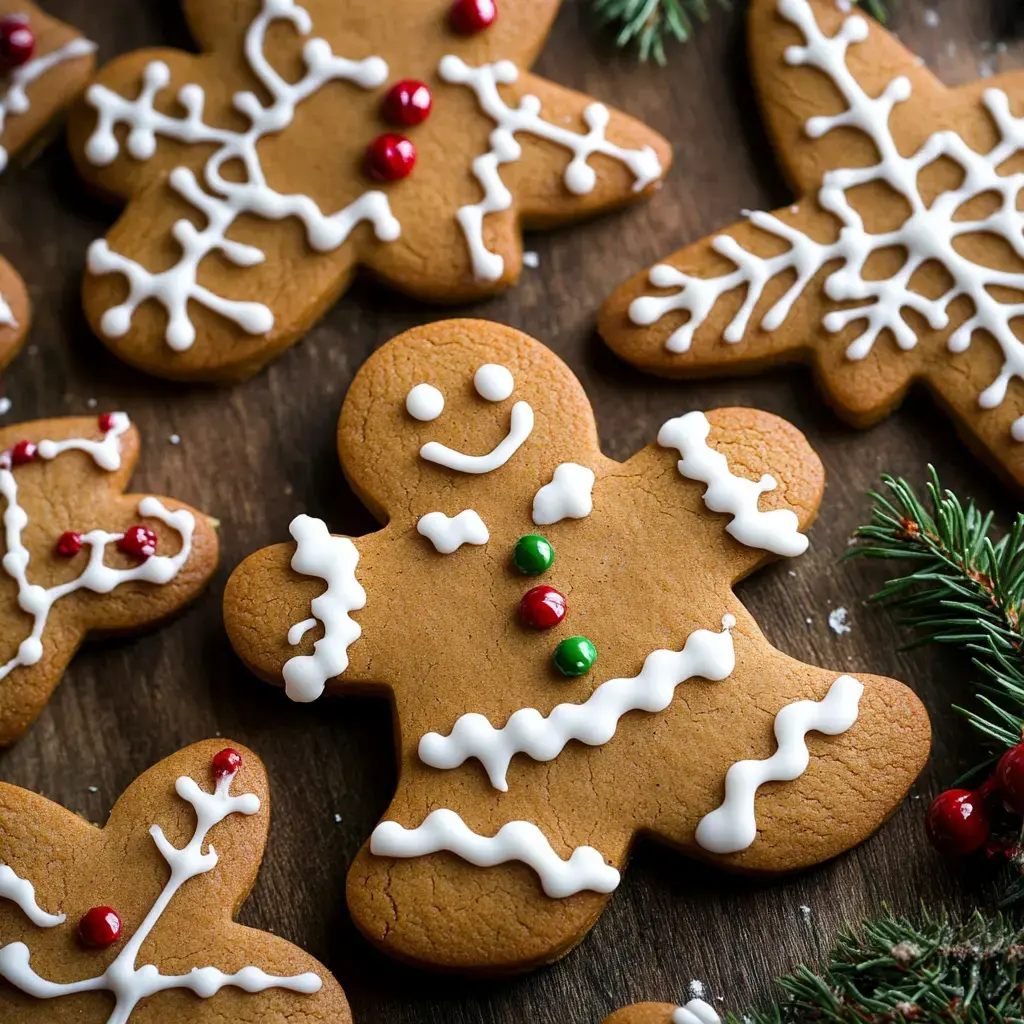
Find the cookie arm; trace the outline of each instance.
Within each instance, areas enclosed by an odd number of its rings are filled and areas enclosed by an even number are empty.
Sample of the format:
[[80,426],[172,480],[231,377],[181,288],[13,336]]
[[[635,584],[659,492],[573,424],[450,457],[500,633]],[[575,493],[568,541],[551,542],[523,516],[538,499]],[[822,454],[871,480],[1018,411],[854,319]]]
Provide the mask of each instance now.
[[661,1003],[641,1003],[620,1009],[605,1019],[604,1024],[671,1024],[673,1014],[677,1007],[671,1004]]
[[19,351],[31,327],[31,313],[29,299],[25,284],[9,262],[0,257],[0,370],[10,363]]

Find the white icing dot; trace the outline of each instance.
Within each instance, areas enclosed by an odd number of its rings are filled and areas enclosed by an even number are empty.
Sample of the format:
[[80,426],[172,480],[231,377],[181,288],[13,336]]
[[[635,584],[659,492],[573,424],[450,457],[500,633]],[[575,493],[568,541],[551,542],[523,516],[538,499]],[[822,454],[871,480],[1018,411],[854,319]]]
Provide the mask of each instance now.
[[514,379],[512,373],[504,366],[496,364],[484,364],[476,372],[474,378],[474,386],[479,395],[488,401],[495,402],[504,401],[510,397],[514,389]]
[[443,394],[435,387],[429,384],[422,383],[413,387],[409,392],[406,399],[406,408],[409,414],[416,419],[423,422],[429,422],[437,419],[443,411],[445,402]]

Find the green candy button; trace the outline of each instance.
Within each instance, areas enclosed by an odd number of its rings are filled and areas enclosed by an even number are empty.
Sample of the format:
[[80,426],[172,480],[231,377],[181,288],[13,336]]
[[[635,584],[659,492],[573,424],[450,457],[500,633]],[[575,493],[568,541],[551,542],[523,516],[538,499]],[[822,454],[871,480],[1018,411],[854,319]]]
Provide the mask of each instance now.
[[553,660],[556,667],[563,675],[570,677],[577,677],[586,674],[593,666],[597,658],[597,649],[590,640],[582,636],[575,636],[563,640],[557,647],[553,656]]
[[542,574],[550,568],[554,560],[554,551],[547,539],[539,535],[525,535],[518,540],[513,551],[513,561],[518,570],[524,575],[533,576]]

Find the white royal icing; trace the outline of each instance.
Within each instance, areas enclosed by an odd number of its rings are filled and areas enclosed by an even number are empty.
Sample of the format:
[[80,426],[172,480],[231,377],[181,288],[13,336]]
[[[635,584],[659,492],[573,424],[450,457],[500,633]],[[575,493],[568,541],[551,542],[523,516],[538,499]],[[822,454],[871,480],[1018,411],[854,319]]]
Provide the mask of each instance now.
[[11,308],[5,299],[2,293],[0,293],[0,326],[17,327],[17,322],[14,316]]
[[429,513],[421,517],[417,524],[417,531],[431,541],[436,550],[442,554],[456,553],[463,544],[484,545],[490,540],[488,529],[477,512],[468,508],[452,518],[439,511]]
[[768,759],[739,761],[730,767],[725,778],[725,799],[720,807],[706,815],[698,825],[695,836],[697,843],[709,852],[723,854],[738,852],[749,847],[756,839],[755,797],[757,789],[767,782],[796,780],[808,768],[810,755],[805,742],[806,733],[814,731],[833,736],[846,732],[857,721],[863,685],[850,676],[842,675],[833,682],[826,696],[820,701],[803,700],[787,705],[776,716],[774,730],[778,748]]
[[6,899],[14,902],[36,927],[49,928],[58,926],[66,920],[65,914],[51,914],[44,911],[37,903],[33,884],[25,879],[20,878],[9,865],[0,863],[0,899]]
[[483,364],[476,372],[474,376],[474,386],[478,394],[485,399],[492,402],[504,401],[510,397],[514,389],[514,378],[511,372],[507,367],[496,364]]
[[323,579],[327,584],[326,592],[311,601],[312,618],[292,626],[287,641],[294,647],[318,620],[324,625],[325,636],[314,644],[314,654],[294,656],[284,665],[283,672],[287,695],[295,702],[312,702],[322,695],[327,681],[344,673],[349,664],[348,649],[361,635],[361,626],[349,614],[366,606],[366,592],[355,577],[359,553],[351,539],[332,536],[324,521],[300,514],[289,526],[297,547],[290,566],[297,572]]
[[484,198],[479,203],[463,206],[458,212],[458,219],[468,243],[474,276],[480,281],[491,282],[499,280],[504,271],[504,258],[488,250],[483,237],[483,222],[486,215],[511,209],[513,199],[500,176],[500,166],[520,160],[522,148],[515,138],[517,133],[527,133],[569,149],[574,156],[564,172],[565,186],[575,195],[589,194],[596,185],[596,173],[587,161],[597,152],[623,163],[635,177],[634,190],[639,192],[662,176],[662,167],[655,151],[649,147],[639,150],[624,149],[609,142],[604,134],[610,119],[608,109],[600,103],[591,103],[582,114],[589,131],[581,134],[544,120],[540,115],[542,101],[534,95],[524,95],[516,108],[509,107],[500,96],[499,85],[516,83],[520,72],[514,63],[506,60],[473,68],[456,55],[446,55],[440,62],[439,75],[446,82],[467,86],[473,90],[483,111],[496,125],[490,137],[490,152],[475,158],[473,172],[484,192]]
[[430,732],[420,739],[419,754],[421,761],[438,769],[453,769],[475,756],[484,767],[494,789],[508,791],[506,775],[513,756],[523,752],[536,761],[553,761],[573,739],[590,746],[604,745],[615,735],[620,718],[632,711],[661,712],[670,707],[676,687],[695,676],[718,682],[728,677],[735,668],[735,653],[730,629],[736,624],[733,616],[725,616],[720,634],[700,629],[689,635],[682,651],[658,650],[648,655],[638,676],[607,680],[582,704],[560,703],[546,718],[534,708],[518,709],[501,729],[495,729],[484,715],[473,713],[460,716],[448,737]]
[[[1002,271],[974,262],[956,246],[961,237],[980,233],[997,236],[1020,255],[1024,218],[1019,201],[1024,177],[1003,172],[1003,166],[1024,148],[1024,119],[1012,116],[1006,92],[987,89],[981,99],[1001,137],[987,154],[979,154],[951,130],[936,132],[911,156],[903,156],[888,124],[895,107],[911,97],[911,83],[904,75],[893,78],[878,97],[869,97],[845,63],[849,47],[868,38],[868,23],[859,15],[850,15],[833,38],[822,34],[808,0],[778,0],[779,13],[801,30],[806,44],[790,46],[784,54],[788,65],[814,67],[830,78],[845,101],[846,109],[835,115],[813,117],[805,124],[806,135],[815,140],[838,128],[860,130],[872,140],[881,159],[875,165],[826,171],[817,197],[819,205],[839,220],[842,228],[835,243],[819,243],[771,213],[755,212],[748,216],[752,225],[790,245],[773,257],[758,257],[727,236],[716,237],[712,247],[735,264],[736,270],[715,278],[699,278],[661,264],[650,270],[650,283],[657,288],[680,288],[676,295],[639,297],[630,307],[629,317],[637,325],[650,325],[674,310],[685,310],[690,318],[665,343],[670,352],[687,352],[694,336],[724,294],[745,287],[746,300],[724,333],[726,342],[740,342],[768,283],[784,275],[795,278],[790,287],[762,318],[760,329],[771,332],[783,324],[810,282],[829,264],[838,263],[825,280],[825,294],[831,301],[849,304],[824,316],[824,330],[836,334],[857,321],[867,324],[862,334],[846,348],[850,360],[866,359],[880,334],[888,328],[903,351],[915,348],[920,337],[903,310],[915,310],[934,332],[950,326],[949,308],[964,296],[973,303],[974,313],[952,333],[946,345],[952,354],[967,351],[976,331],[986,331],[1001,347],[1004,363],[995,381],[980,394],[979,405],[988,410],[1003,404],[1011,379],[1024,377],[1024,346],[1012,328],[1024,309],[1018,299],[999,300],[993,288],[1018,294],[1024,291],[1024,273]],[[881,181],[905,199],[911,215],[896,229],[869,234],[850,197],[862,185]],[[962,184],[939,195],[927,206],[918,188],[921,171],[944,158],[963,168]],[[952,282],[945,294],[932,299],[911,289],[911,282],[920,267],[933,261],[944,267]],[[903,266],[889,277],[865,277],[865,267],[874,252],[902,250]],[[966,204],[985,193],[1001,200],[994,212],[979,219],[956,216]],[[1024,442],[1024,415],[1011,426],[1013,439]]]
[[532,513],[533,522],[539,526],[555,524],[567,518],[579,519],[589,516],[593,507],[592,492],[596,477],[593,471],[575,463],[562,463],[555,469],[552,481],[540,488],[534,499]]
[[425,383],[421,383],[414,386],[406,396],[406,409],[411,416],[422,422],[430,422],[437,419],[443,413],[445,402],[443,394],[435,386]]
[[680,1006],[675,1009],[671,1018],[671,1024],[721,1024],[721,1020],[718,1014],[708,1003],[701,999],[695,998],[686,1003],[685,1006]]
[[734,517],[725,530],[742,544],[790,557],[803,554],[808,546],[808,538],[799,532],[799,519],[791,509],[779,509],[763,512],[757,508],[760,494],[775,490],[777,481],[767,473],[757,482],[732,474],[724,455],[707,444],[711,424],[702,412],[693,412],[666,422],[659,431],[658,442],[661,446],[676,448],[683,457],[676,465],[680,474],[689,479],[705,483],[704,503],[711,511],[729,514]]
[[14,942],[0,948],[0,976],[27,995],[42,1000],[88,992],[110,992],[116,1004],[106,1024],[125,1024],[139,1003],[162,991],[185,989],[202,999],[209,999],[227,986],[253,993],[281,989],[309,995],[321,990],[322,980],[311,972],[289,977],[276,977],[250,965],[229,976],[214,967],[193,968],[188,974],[164,975],[155,964],[135,965],[143,946],[161,917],[184,883],[217,867],[218,855],[211,844],[202,852],[209,831],[233,813],[252,815],[260,811],[260,801],[253,793],[233,797],[229,792],[235,775],[227,775],[219,780],[213,793],[206,792],[187,776],[178,777],[174,791],[193,807],[197,819],[194,834],[185,847],[176,849],[166,838],[160,826],[154,823],[149,832],[170,869],[170,876],[142,923],[101,975],[70,983],[54,983],[42,977],[30,966],[30,950],[23,942]]
[[546,895],[553,898],[564,898],[586,890],[602,893],[611,893],[619,885],[620,875],[593,847],[585,846],[574,849],[568,861],[561,859],[536,825],[525,821],[516,821],[505,824],[494,837],[485,837],[473,832],[456,812],[449,809],[439,809],[430,813],[420,826],[408,830],[397,822],[385,821],[378,825],[371,836],[370,851],[377,857],[414,858],[447,851],[478,867],[490,867],[513,861],[525,863],[536,872]]
[[424,444],[419,451],[423,459],[459,472],[476,475],[489,473],[505,465],[531,435],[534,424],[534,411],[526,401],[519,401],[512,407],[510,428],[505,438],[489,453],[479,456],[470,456],[433,441]]
[[[187,310],[191,301],[206,307],[255,336],[273,329],[274,313],[262,303],[236,301],[216,294],[198,283],[198,267],[207,256],[218,253],[239,267],[252,267],[266,258],[260,249],[228,239],[227,233],[240,217],[249,214],[274,222],[294,217],[303,223],[309,245],[321,254],[339,249],[360,222],[370,221],[380,241],[395,241],[401,231],[383,191],[369,191],[339,212],[327,216],[310,196],[282,194],[267,183],[257,146],[266,135],[279,133],[291,125],[297,107],[331,81],[347,81],[367,90],[384,84],[390,71],[379,56],[354,62],[334,54],[325,39],[309,38],[302,47],[306,73],[294,84],[283,79],[264,56],[264,42],[269,26],[276,21],[288,21],[298,33],[308,37],[314,28],[309,13],[292,0],[263,0],[263,6],[246,33],[244,52],[251,71],[272,99],[266,107],[253,91],[238,92],[232,104],[252,125],[244,132],[204,124],[205,92],[197,83],[183,86],[176,97],[186,116],[177,118],[154,109],[156,95],[170,84],[171,73],[164,61],[152,61],[145,69],[138,99],[128,100],[100,84],[92,85],[85,96],[98,112],[97,126],[85,149],[86,158],[94,165],[107,166],[118,157],[121,145],[114,130],[121,124],[129,126],[125,147],[135,160],[149,160],[156,152],[158,136],[213,147],[200,182],[189,167],[174,168],[168,179],[171,187],[207,219],[200,231],[187,218],[177,221],[171,233],[183,252],[175,266],[154,274],[133,260],[112,251],[105,240],[94,241],[88,253],[88,270],[95,275],[120,273],[128,280],[129,298],[104,314],[100,327],[109,338],[126,335],[139,305],[153,298],[167,310],[166,342],[173,351],[185,351],[195,343],[196,331]],[[221,171],[233,165],[245,168],[244,181],[226,179]]]
[[[23,541],[23,533],[29,521],[26,511],[19,505],[17,483],[9,452],[0,456],[0,496],[7,502],[2,521],[5,533],[6,551],[0,566],[18,585],[18,608],[34,619],[30,635],[20,644],[17,654],[0,669],[0,682],[17,668],[38,664],[44,656],[43,634],[52,608],[62,598],[82,590],[106,595],[124,583],[138,581],[162,585],[174,579],[190,557],[195,526],[194,516],[186,508],[171,512],[155,497],[142,498],[137,508],[141,516],[160,520],[179,534],[181,541],[179,553],[173,556],[152,556],[135,566],[122,569],[107,566],[104,561],[106,549],[124,536],[95,529],[82,535],[83,547],[89,551],[88,562],[78,577],[47,589],[31,583],[28,577],[30,554]],[[78,438],[60,441],[42,440],[37,445],[38,458],[50,461],[67,451],[80,451],[89,455],[99,468],[112,473],[121,465],[121,438],[130,428],[129,418],[124,413],[114,413],[111,427],[100,441]]]
[[[61,63],[87,56],[96,51],[96,45],[89,40],[78,38],[57,49],[33,59],[14,69],[6,78],[6,89],[0,97],[0,141],[3,134],[8,116],[25,115],[31,108],[27,88]],[[0,174],[6,168],[9,158],[6,149],[0,143]]]

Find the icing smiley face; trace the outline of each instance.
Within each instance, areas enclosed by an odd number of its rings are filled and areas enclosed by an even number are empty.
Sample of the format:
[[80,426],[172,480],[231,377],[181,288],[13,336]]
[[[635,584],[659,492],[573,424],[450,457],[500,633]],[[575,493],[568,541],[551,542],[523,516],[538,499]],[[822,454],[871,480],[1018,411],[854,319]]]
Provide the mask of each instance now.
[[[469,455],[434,441],[427,442],[420,450],[421,458],[457,472],[477,475],[489,473],[504,466],[529,438],[533,430],[535,419],[532,407],[526,401],[519,401],[512,407],[510,428],[504,439],[487,454],[477,456]],[[474,388],[479,396],[489,402],[497,403],[507,400],[515,389],[514,377],[507,367],[495,364],[483,364],[473,376]],[[406,409],[418,420],[431,422],[440,416],[444,407],[444,398],[439,390],[428,384],[417,384],[406,397]]]

